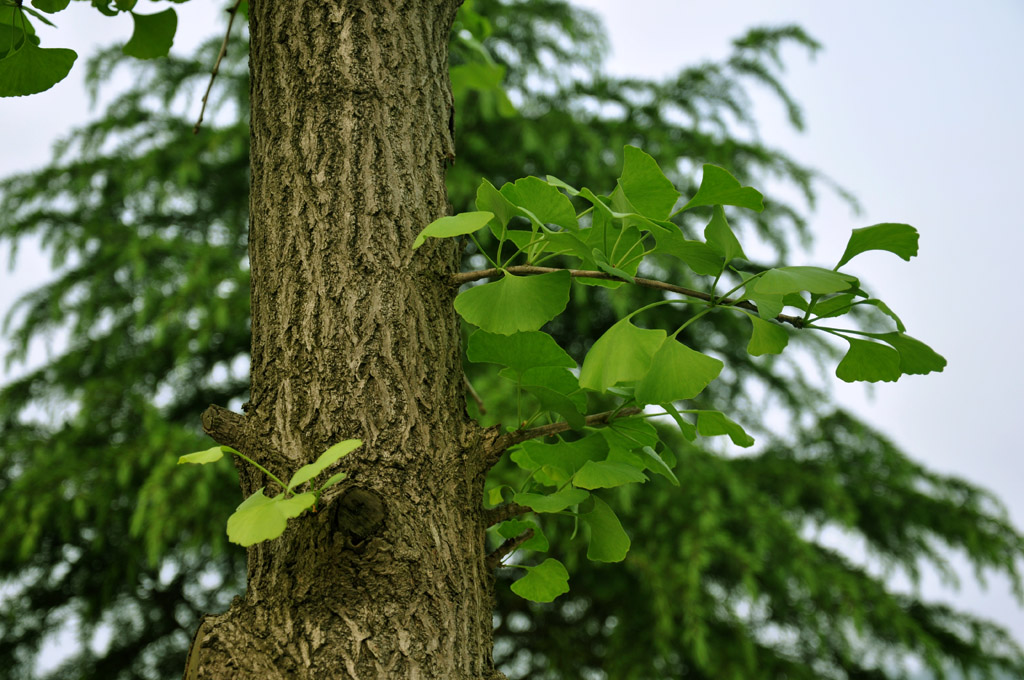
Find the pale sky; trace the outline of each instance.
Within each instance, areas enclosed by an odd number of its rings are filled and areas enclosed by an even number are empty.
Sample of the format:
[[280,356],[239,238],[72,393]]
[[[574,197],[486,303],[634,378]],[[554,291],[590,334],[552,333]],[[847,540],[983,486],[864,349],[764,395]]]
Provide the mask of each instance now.
[[[1024,400],[1024,360],[1020,351],[1022,323],[1012,304],[1017,262],[1024,249],[1024,219],[1015,203],[1024,175],[1020,164],[1024,154],[1024,3],[1008,0],[978,2],[865,0],[855,3],[800,1],[578,0],[602,14],[615,51],[606,70],[619,75],[662,76],[703,59],[724,57],[731,41],[753,25],[798,23],[825,46],[812,63],[801,49],[787,50],[785,84],[804,109],[808,132],[796,135],[786,126],[782,108],[761,92],[757,112],[762,140],[827,173],[859,197],[865,212],[855,217],[841,201],[825,197],[811,221],[818,245],[805,263],[831,266],[842,251],[851,229],[881,222],[907,222],[921,230],[920,256],[906,263],[884,252],[860,255],[849,269],[902,316],[910,334],[929,343],[950,361],[945,372],[876,385],[870,398],[864,386],[834,382],[835,394],[934,471],[959,475],[1000,495],[1018,528],[1024,526],[1024,459],[1016,436]],[[70,46],[81,54],[70,79],[41,95],[0,101],[0,130],[4,130],[0,176],[43,165],[56,136],[90,115],[81,80],[86,55],[98,46],[129,37],[130,19],[106,19],[83,3],[72,3],[72,8],[56,17],[60,30],[40,29],[45,46]],[[925,577],[924,593],[1004,623],[1024,642],[1024,612],[1013,600],[1005,583],[991,578],[988,592],[977,588],[967,570],[959,593],[943,589],[936,577]],[[16,270],[0,269],[0,315],[9,308],[17,294],[45,280],[48,269],[31,247],[21,249]],[[176,48],[188,49],[221,28],[215,2],[196,0],[176,7],[180,17]]]

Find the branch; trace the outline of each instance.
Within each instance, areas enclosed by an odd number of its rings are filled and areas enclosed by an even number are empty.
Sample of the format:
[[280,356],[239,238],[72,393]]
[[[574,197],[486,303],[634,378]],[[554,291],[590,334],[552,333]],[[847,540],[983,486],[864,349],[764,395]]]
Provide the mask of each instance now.
[[[572,277],[629,282],[629,280],[599,271],[553,268],[528,265],[507,267],[504,271],[516,275],[534,275],[564,271],[568,271]],[[651,279],[635,277],[632,282],[639,286],[667,291],[710,302],[714,299],[706,293]],[[499,275],[504,270],[492,268],[490,269],[460,273],[452,276],[452,281],[457,285]],[[713,301],[717,304],[737,307],[756,312],[758,311],[756,305],[748,301],[729,298],[721,298]],[[796,328],[803,328],[803,318],[781,314],[774,318],[780,322],[788,323]]]
[[[483,455],[485,469],[488,469],[497,463],[504,451],[513,446],[526,440],[554,435],[572,429],[569,423],[563,421],[523,430],[517,430],[494,438],[491,443],[484,448]],[[616,417],[626,417],[642,412],[640,408],[631,407],[625,409],[609,411],[590,415],[585,418],[585,426],[592,426],[606,424]]]
[[204,431],[218,444],[228,446],[240,451],[248,451],[245,420],[245,416],[238,414],[219,406],[211,404],[202,414],[202,423]]
[[512,538],[506,540],[496,549],[486,557],[486,564],[489,569],[493,569],[500,565],[502,559],[516,549],[523,543],[532,538],[534,534],[533,528],[527,530],[519,536]]
[[226,54],[231,29],[240,4],[241,0],[235,0],[234,4],[227,10],[229,14],[229,21],[222,44],[211,74],[211,78],[206,91],[202,99],[202,107],[197,121],[193,129],[194,136],[198,134],[202,123],[209,96],[211,92],[214,81],[219,71],[219,67],[223,58]]
[[484,518],[488,527],[498,524],[512,518],[533,511],[529,508],[515,503],[509,503],[484,510]]
[[468,378],[464,374],[464,386],[477,406],[479,414],[483,415],[487,413],[485,405],[483,401],[470,382]]

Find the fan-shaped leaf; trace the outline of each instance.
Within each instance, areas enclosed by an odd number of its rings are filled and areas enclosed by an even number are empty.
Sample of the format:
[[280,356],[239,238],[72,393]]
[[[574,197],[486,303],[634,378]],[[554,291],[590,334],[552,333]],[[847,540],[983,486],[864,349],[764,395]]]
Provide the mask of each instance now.
[[520,567],[526,569],[527,574],[516,581],[511,586],[511,590],[522,598],[536,602],[551,602],[560,595],[569,592],[568,582],[569,576],[567,571],[562,563],[552,558],[548,558],[542,564],[532,567]]
[[425,241],[426,237],[442,238],[463,235],[473,233],[484,227],[495,217],[492,212],[479,211],[477,212],[466,212],[440,218],[431,223],[416,236],[412,247],[417,250]]
[[486,331],[507,335],[520,331],[530,331],[537,330],[564,310],[568,302],[571,275],[565,270],[534,276],[516,276],[508,273],[498,281],[470,288],[459,294],[455,301],[455,308],[464,319]]

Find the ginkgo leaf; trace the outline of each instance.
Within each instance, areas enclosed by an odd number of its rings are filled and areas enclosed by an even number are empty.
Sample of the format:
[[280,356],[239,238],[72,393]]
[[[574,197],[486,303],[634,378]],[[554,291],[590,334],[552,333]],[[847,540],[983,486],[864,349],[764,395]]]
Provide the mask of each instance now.
[[20,43],[20,47],[0,60],[0,97],[24,96],[38,93],[47,90],[67,76],[78,56],[73,50],[61,48],[39,48],[32,39],[23,39]]
[[427,237],[442,238],[451,237],[473,233],[483,228],[495,217],[492,212],[479,211],[461,213],[451,216],[442,217],[432,222],[417,235],[412,246],[413,249],[418,249],[425,241]]
[[857,279],[849,275],[813,266],[793,266],[770,269],[762,274],[754,285],[754,289],[759,293],[766,294],[782,295],[804,291],[816,294],[824,294],[833,293],[849,289],[857,284]]
[[789,336],[785,329],[780,324],[763,320],[751,314],[747,314],[752,326],[752,334],[747,346],[748,353],[754,356],[760,356],[766,354],[780,354],[788,344]]
[[614,461],[591,461],[586,462],[573,476],[573,484],[579,488],[590,489],[615,487],[630,483],[646,482],[647,478],[642,471],[626,463]]
[[750,187],[743,187],[737,179],[723,168],[706,163],[703,167],[703,177],[698,191],[681,210],[685,210],[700,206],[723,205],[732,205],[746,208],[759,212],[764,210],[762,193]]
[[584,490],[571,487],[567,487],[561,490],[551,494],[523,493],[516,493],[513,499],[515,503],[526,506],[539,513],[556,513],[583,502],[590,496],[589,492]]
[[947,363],[946,359],[937,353],[925,343],[903,333],[888,333],[884,334],[872,334],[872,337],[882,340],[896,349],[900,357],[900,369],[902,374],[921,375],[933,372],[941,372],[945,367]]
[[526,570],[526,575],[520,578],[511,585],[511,590],[522,598],[536,602],[551,602],[560,595],[569,592],[568,580],[569,576],[563,564],[556,559],[548,558],[539,565],[531,567],[520,565],[515,565]]
[[876,382],[880,381],[891,382],[898,380],[901,374],[899,352],[889,345],[860,339],[846,338],[850,346],[847,353],[838,365],[835,372],[837,377],[846,382],[864,381],[869,382]]
[[627,317],[619,321],[606,331],[593,345],[584,359],[579,378],[580,387],[597,391],[604,391],[617,384],[632,383],[642,379],[648,372],[651,360],[663,343],[667,335],[662,329],[642,329],[634,326]]
[[454,304],[456,311],[467,321],[486,331],[507,335],[520,331],[530,331],[537,330],[564,310],[568,302],[571,277],[569,271],[561,271],[533,276],[517,276],[507,273],[497,281],[469,288],[458,295]]
[[675,486],[680,486],[680,482],[671,468],[661,455],[659,455],[651,446],[643,446],[640,450],[646,460],[647,466],[650,470],[667,478]]
[[532,529],[534,533],[532,537],[518,546],[522,549],[546,552],[549,548],[549,542],[546,536],[537,523],[529,520],[512,519],[501,523],[497,527],[497,533],[504,538],[508,539],[520,536],[528,530]]
[[167,56],[172,46],[177,24],[177,16],[174,8],[169,8],[161,12],[153,14],[143,15],[131,12],[134,25],[132,36],[122,49],[124,54],[142,59],[148,59]]
[[341,441],[325,450],[313,463],[301,466],[294,474],[287,488],[292,489],[314,478],[324,470],[361,445],[363,441],[356,439]]
[[588,547],[587,556],[591,561],[608,562],[618,562],[623,560],[628,552],[631,543],[618,518],[609,505],[594,495],[594,509],[590,512],[586,513],[581,516],[590,528],[590,542]]
[[704,233],[707,245],[718,255],[722,256],[726,262],[738,258],[747,259],[740,243],[728,223],[722,205],[716,205],[713,210],[713,217],[705,229]]
[[636,387],[635,396],[639,404],[658,404],[694,398],[710,384],[720,373],[724,365],[722,361],[696,351],[677,341],[671,337],[667,337],[652,357],[650,361],[649,369]]
[[530,176],[517,180],[514,184],[506,183],[499,192],[512,203],[526,210],[543,224],[554,224],[570,230],[579,230],[575,211],[570,200],[558,189],[539,178]]
[[217,461],[221,459],[225,452],[223,447],[219,445],[203,451],[188,454],[180,456],[177,464],[205,464]]
[[854,229],[849,240],[843,255],[836,266],[837,269],[847,263],[854,257],[863,252],[874,250],[881,250],[893,253],[906,261],[917,254],[919,237],[917,230],[911,225],[895,223],[884,223],[862,228]]
[[660,220],[667,219],[680,194],[658,165],[654,158],[637,147],[627,145],[624,149],[624,161],[622,174],[618,181],[618,185],[630,203],[639,213]]
[[712,436],[725,435],[729,436],[733,443],[742,447],[751,447],[754,443],[754,439],[737,423],[718,411],[698,411],[697,416],[697,432],[703,436]]
[[272,498],[266,497],[261,488],[242,502],[228,519],[227,526],[227,534],[230,541],[245,547],[264,541],[279,537],[287,526],[287,520],[297,516],[313,505],[315,498],[312,493],[302,493],[286,499],[284,493]]
[[467,347],[467,357],[470,361],[478,363],[493,363],[508,367],[518,374],[535,367],[559,367],[576,368],[576,362],[557,343],[549,334],[538,331],[528,331],[505,334],[492,333],[482,330],[478,330],[470,336]]

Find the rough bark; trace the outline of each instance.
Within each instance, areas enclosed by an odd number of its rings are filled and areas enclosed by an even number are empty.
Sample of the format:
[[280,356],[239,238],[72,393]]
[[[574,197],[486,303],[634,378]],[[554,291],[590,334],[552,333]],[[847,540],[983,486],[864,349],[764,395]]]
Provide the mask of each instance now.
[[[491,625],[492,577],[486,564],[481,498],[485,468],[473,449],[480,435],[465,416],[458,327],[452,306],[457,253],[451,242],[433,241],[415,252],[410,247],[419,229],[448,211],[444,180],[446,164],[453,159],[452,106],[447,67],[447,39],[459,0],[297,0],[287,3],[250,1],[252,126],[251,148],[250,257],[252,276],[252,389],[245,419],[210,411],[208,431],[224,430],[249,455],[283,478],[337,441],[359,437],[365,444],[343,461],[350,477],[312,513],[291,521],[283,537],[248,549],[248,591],[224,614],[205,618],[194,642],[185,676],[190,679],[255,678],[494,678]],[[269,483],[260,472],[243,465],[239,475],[244,496]]]

